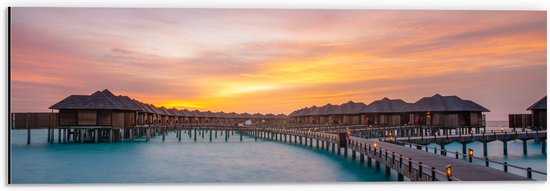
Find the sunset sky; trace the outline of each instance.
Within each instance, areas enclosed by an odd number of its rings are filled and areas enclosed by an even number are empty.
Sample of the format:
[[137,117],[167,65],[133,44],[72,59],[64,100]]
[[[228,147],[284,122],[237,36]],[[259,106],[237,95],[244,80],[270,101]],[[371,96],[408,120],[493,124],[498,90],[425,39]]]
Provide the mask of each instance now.
[[546,11],[449,11],[311,10],[215,9],[173,9],[39,8],[13,8],[11,18],[11,98],[13,112],[49,111],[48,107],[72,94],[88,94],[105,89],[159,106],[218,111],[260,113],[289,113],[300,108],[313,105],[340,104],[350,100],[367,103],[385,97],[412,102],[433,94],[454,95],[476,102],[492,111],[487,114],[487,120],[507,120],[508,113],[527,113],[525,109],[546,94],[546,24]]

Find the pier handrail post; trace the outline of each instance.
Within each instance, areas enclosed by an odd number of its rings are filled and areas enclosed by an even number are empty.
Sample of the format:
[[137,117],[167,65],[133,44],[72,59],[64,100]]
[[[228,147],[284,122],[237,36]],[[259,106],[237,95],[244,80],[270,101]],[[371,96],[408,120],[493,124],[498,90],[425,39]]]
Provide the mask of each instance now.
[[408,158],[408,161],[409,173],[413,172],[412,171],[412,159],[410,158]]
[[531,167],[528,167],[527,170],[527,177],[528,179],[532,179],[532,171]]
[[431,167],[431,171],[432,181],[436,181],[435,172],[435,167]]
[[504,162],[503,167],[504,172],[508,172],[508,166],[507,162]]
[[401,166],[403,165],[403,155],[400,154],[399,157],[399,167],[401,170]]
[[419,169],[418,167],[419,171],[418,174],[419,180],[422,180],[423,169],[422,168],[422,162],[419,162],[418,165]]
[[455,153],[455,159],[458,159],[459,158],[459,154],[457,150]]
[[392,152],[392,165],[396,164],[395,163],[395,152]]

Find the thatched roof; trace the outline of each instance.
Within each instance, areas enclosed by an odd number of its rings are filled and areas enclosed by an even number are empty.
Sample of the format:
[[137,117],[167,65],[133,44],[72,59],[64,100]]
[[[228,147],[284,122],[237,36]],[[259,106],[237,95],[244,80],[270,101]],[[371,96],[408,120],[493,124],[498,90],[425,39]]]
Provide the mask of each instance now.
[[529,110],[546,110],[547,108],[547,96],[545,96],[538,101],[528,108],[526,109]]
[[246,113],[243,113],[239,114],[241,118],[248,118],[248,119],[252,118],[252,115],[248,113],[244,112]]
[[203,112],[201,113],[205,116],[203,117],[211,118],[215,117],[214,113],[213,113],[210,111],[205,111],[207,112]]
[[96,94],[92,96],[84,95],[72,95],[68,97],[49,107],[51,109],[119,109],[118,107],[104,96],[100,94]]
[[116,105],[120,110],[139,111],[140,109],[133,100],[126,96],[115,96],[112,92],[107,89],[105,89],[101,92],[95,92],[97,93],[101,93]]
[[180,111],[175,108],[169,108],[171,109],[166,109],[169,113],[170,114],[172,115],[170,116],[185,116],[181,114]]
[[396,113],[403,112],[406,108],[410,106],[411,104],[404,101],[400,99],[389,99],[386,97],[382,98],[384,99],[374,101],[367,106],[363,108],[362,113]]
[[433,112],[440,111],[444,112],[445,111],[464,111],[485,112],[489,112],[489,110],[474,102],[468,100],[464,100],[456,96],[442,96],[438,94],[433,95],[435,96],[429,97],[425,97],[419,100],[408,107],[403,111],[410,112],[427,112],[431,111]]
[[133,100],[138,106],[142,112],[147,113],[156,113],[152,110],[145,104],[136,100]]
[[284,115],[265,115],[258,113],[251,115],[247,113],[238,114],[234,112],[230,113],[218,112],[215,113],[210,111],[203,112],[196,110],[192,111],[186,110],[188,109],[180,110],[174,108],[168,109],[163,106],[161,107],[156,107],[151,104],[144,103],[126,96],[121,95],[117,96],[107,89],[101,91],[97,91],[90,95],[72,95],[51,106],[50,109],[97,109],[114,110],[137,111],[162,115],[173,116],[201,117],[218,118],[264,118],[287,117]]
[[188,117],[197,117],[197,113],[196,115],[195,111],[187,110],[185,109],[184,111],[186,112]]
[[197,117],[205,117],[205,114],[204,113],[199,111],[200,110],[194,110],[193,112],[196,118]]
[[140,111],[143,109],[140,105],[130,98],[126,96],[116,96],[107,89],[101,91],[97,91],[90,95],[72,95],[57,103],[51,106],[50,109],[102,109],[119,110],[136,111]]
[[361,112],[366,105],[363,103],[350,101],[341,105],[334,105],[328,104],[321,107],[314,106],[310,107],[303,108],[299,110],[292,112],[292,113],[288,115],[292,117],[303,116],[314,116],[329,115],[352,114],[357,114],[361,113]]
[[356,103],[352,101],[347,102],[339,106],[340,108],[340,112],[342,112],[337,114],[357,114],[361,113],[364,108],[368,106],[363,103],[359,102]]

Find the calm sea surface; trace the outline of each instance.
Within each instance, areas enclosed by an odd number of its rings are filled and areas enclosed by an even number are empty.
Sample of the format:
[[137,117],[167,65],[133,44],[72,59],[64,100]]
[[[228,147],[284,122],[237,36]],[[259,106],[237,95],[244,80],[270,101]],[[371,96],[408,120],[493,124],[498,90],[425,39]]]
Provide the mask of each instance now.
[[[85,144],[57,144],[46,144],[47,131],[43,130],[32,130],[32,144],[26,145],[26,131],[12,131],[11,176],[13,183],[218,183],[317,182],[397,181],[397,175],[393,172],[388,178],[384,174],[384,169],[377,171],[373,166],[313,148],[258,139],[257,143],[252,137],[244,136],[243,142],[239,142],[239,136],[236,132],[227,142],[218,133],[218,138],[209,143],[207,134],[203,140],[199,134],[197,143],[185,135],[180,143],[173,133],[168,135],[164,143],[159,135],[148,142],[140,139],[134,142]],[[496,141],[488,144],[488,157],[491,159],[546,172],[547,155],[541,152],[542,144],[531,139],[528,143],[528,156],[523,156],[522,141],[508,141],[508,156],[502,156],[502,142]],[[482,143],[475,142],[467,145],[474,150],[475,156],[483,156]],[[446,145],[446,149],[460,152],[462,148],[460,143]],[[498,130],[501,126],[488,123],[488,131],[492,129]],[[509,168],[511,172],[523,175],[526,172]],[[535,179],[546,180],[546,176],[533,174]],[[491,166],[501,170],[503,166]],[[437,147],[433,144],[428,147]]]
[[377,171],[374,167],[324,151],[302,146],[259,140],[255,142],[253,138],[245,136],[243,142],[239,142],[239,137],[236,132],[226,143],[221,135],[211,143],[206,135],[204,140],[199,136],[196,143],[187,136],[183,137],[182,142],[178,142],[174,134],[169,134],[164,143],[159,135],[148,142],[141,141],[118,143],[78,144],[46,144],[47,131],[36,130],[32,132],[32,144],[26,145],[26,131],[12,131],[12,183],[218,183],[238,183],[249,182],[253,183],[278,182],[346,182],[369,181],[384,181],[397,180],[396,173],[387,178],[382,170]]

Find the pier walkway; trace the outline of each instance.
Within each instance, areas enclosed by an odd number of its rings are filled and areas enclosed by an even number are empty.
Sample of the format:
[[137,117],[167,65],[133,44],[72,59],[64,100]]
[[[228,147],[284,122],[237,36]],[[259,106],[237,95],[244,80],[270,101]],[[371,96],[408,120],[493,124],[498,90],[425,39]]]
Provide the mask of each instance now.
[[393,139],[396,141],[410,143],[419,146],[423,145],[427,145],[433,143],[440,145],[441,149],[445,149],[445,145],[455,142],[462,144],[462,154],[466,154],[466,144],[473,142],[481,142],[483,145],[483,150],[484,156],[487,156],[487,143],[494,141],[501,141],[503,144],[503,154],[507,156],[508,150],[507,142],[513,140],[520,139],[523,143],[523,154],[527,156],[527,140],[531,140],[534,139],[542,142],[542,147],[541,152],[546,154],[546,147],[547,131],[546,130],[542,131],[508,132],[504,131],[502,132],[485,133],[458,135],[448,135],[441,136],[435,135],[431,136],[403,137],[397,137]]
[[[531,179],[480,165],[467,162],[463,160],[459,160],[419,150],[377,140],[368,139],[353,137],[350,138],[348,147],[340,147],[338,135],[318,132],[307,132],[296,130],[278,129],[275,128],[271,129],[265,129],[259,132],[260,137],[283,142],[296,143],[304,143],[307,147],[309,139],[309,146],[312,147],[314,141],[317,148],[322,148],[328,150],[332,147],[332,152],[336,152],[340,154],[348,155],[349,149],[354,159],[359,155],[360,160],[363,161],[366,155],[368,161],[373,160],[379,169],[380,163],[384,163],[388,175],[390,170],[395,170],[398,174],[398,179],[402,180],[404,176],[414,181],[433,181],[437,180],[442,181],[452,180],[469,181],[510,181],[514,180],[525,181]],[[452,169],[452,176],[448,177],[446,171],[449,164]],[[252,136],[259,136],[256,133]]]

